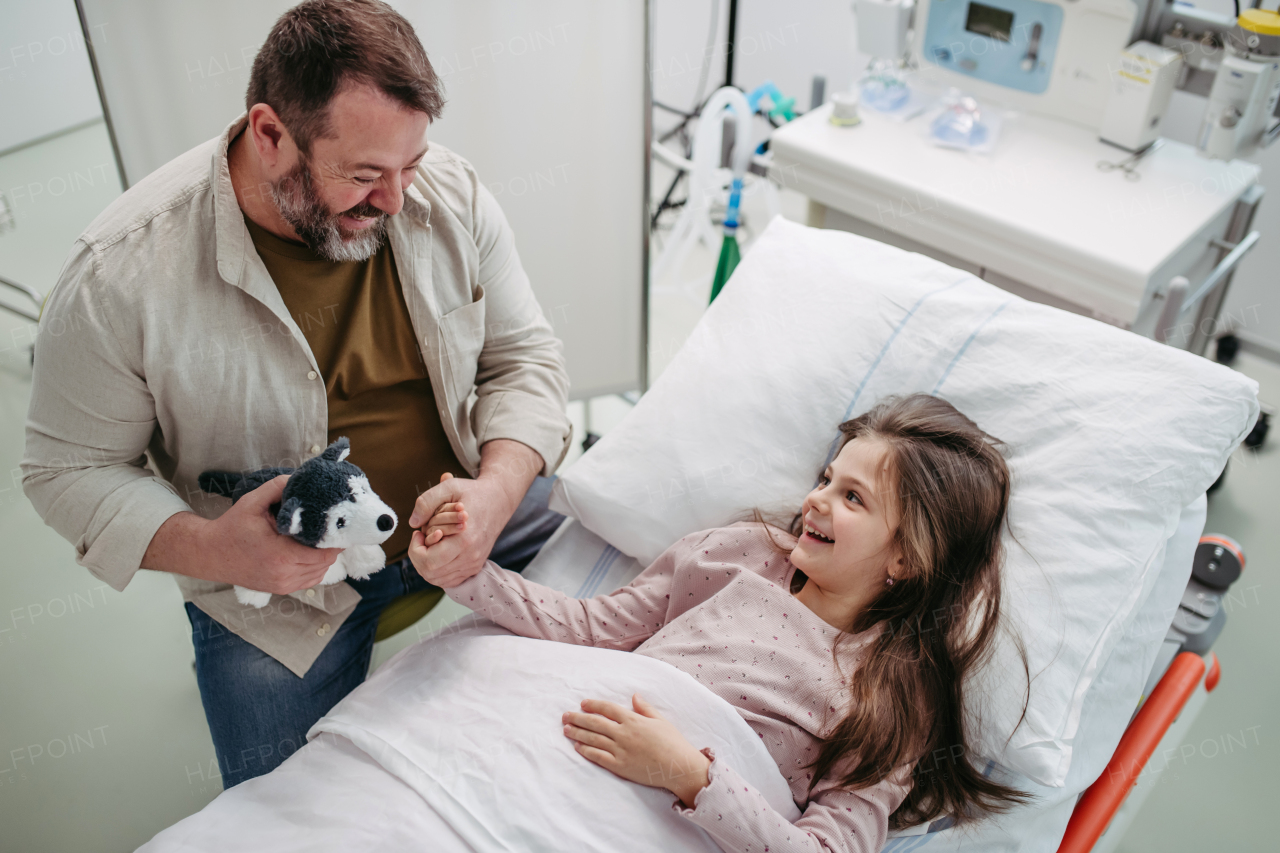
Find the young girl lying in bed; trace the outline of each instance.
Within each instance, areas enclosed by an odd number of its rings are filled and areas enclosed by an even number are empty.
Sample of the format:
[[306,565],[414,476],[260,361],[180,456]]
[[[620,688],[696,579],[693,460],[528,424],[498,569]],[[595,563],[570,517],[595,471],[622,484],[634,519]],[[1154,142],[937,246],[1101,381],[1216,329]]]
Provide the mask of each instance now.
[[[879,851],[890,828],[912,826],[946,814],[960,821],[1005,809],[1025,796],[984,776],[974,768],[962,714],[964,678],[990,647],[1000,605],[1000,533],[1008,501],[1010,475],[993,439],[945,401],[922,394],[888,401],[840,427],[843,444],[803,503],[789,533],[756,521],[692,534],[675,543],[629,585],[611,594],[579,601],[488,562],[474,577],[422,573],[454,599],[519,635],[634,652],[667,661],[734,705],[774,757],[804,815],[792,825],[708,749],[698,750],[638,694],[630,707],[590,700],[564,715],[564,733],[586,759],[638,784],[667,788],[678,798],[672,808],[704,828],[725,851]],[[465,526],[465,507],[453,503],[414,534],[408,555],[423,573],[422,549]]]

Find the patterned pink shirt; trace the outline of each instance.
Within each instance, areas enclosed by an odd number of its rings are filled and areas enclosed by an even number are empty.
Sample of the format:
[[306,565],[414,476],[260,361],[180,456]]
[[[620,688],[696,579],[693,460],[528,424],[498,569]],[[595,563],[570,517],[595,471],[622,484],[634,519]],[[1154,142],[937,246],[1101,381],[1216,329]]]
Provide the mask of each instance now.
[[[804,768],[818,756],[819,738],[829,734],[843,717],[849,701],[846,681],[879,626],[845,641],[841,647],[843,674],[836,669],[831,649],[840,631],[813,613],[788,591],[795,567],[769,545],[766,531],[757,524],[742,523],[689,535],[673,545],[624,589],[590,599],[574,599],[488,562],[477,575],[446,592],[453,599],[519,635],[632,652],[663,660],[692,676],[734,706],[763,741],[788,783],[802,815],[793,825],[711,751],[710,784],[698,793],[691,810],[675,799],[672,808],[707,831],[729,853],[804,851],[879,851],[886,839],[888,819],[909,791],[909,768],[874,786],[854,791],[838,788],[836,779],[850,768],[844,763],[809,791],[811,772]],[[795,541],[775,529],[781,541]]]

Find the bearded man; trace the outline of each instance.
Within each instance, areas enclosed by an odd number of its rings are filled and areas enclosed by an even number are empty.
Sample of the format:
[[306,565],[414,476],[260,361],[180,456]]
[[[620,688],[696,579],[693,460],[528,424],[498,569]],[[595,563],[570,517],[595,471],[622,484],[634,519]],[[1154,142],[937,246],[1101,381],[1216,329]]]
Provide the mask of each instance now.
[[[440,82],[409,22],[379,0],[307,0],[278,19],[254,61],[243,113],[218,137],[176,158],[126,191],[79,237],[42,312],[36,344],[22,487],[43,519],[75,545],[77,563],[119,591],[140,568],[174,574],[193,630],[197,678],[225,788],[266,772],[302,745],[309,727],[367,676],[373,642],[417,620],[440,596],[406,558],[412,537],[445,503],[464,502],[466,518],[450,510],[458,534],[413,540],[429,566],[473,573],[487,558],[519,571],[563,518],[547,509],[550,477],[570,446],[563,350],[536,302],[502,211],[468,162],[428,137],[444,105]],[[250,471],[269,466],[295,467],[341,435],[351,439],[351,457],[402,522],[384,546],[387,566],[367,579],[318,585],[339,551],[309,548],[278,532],[268,507],[281,499],[282,476],[236,502],[200,493],[196,477],[207,469]],[[273,593],[262,610],[238,604],[232,585]]]

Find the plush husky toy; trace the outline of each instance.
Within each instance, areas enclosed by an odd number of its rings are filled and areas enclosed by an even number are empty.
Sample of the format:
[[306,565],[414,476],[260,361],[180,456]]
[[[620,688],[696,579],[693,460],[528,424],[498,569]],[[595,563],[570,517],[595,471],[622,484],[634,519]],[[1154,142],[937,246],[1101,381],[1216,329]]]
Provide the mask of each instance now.
[[[395,530],[398,520],[394,511],[374,493],[364,472],[353,464],[345,461],[350,451],[348,438],[340,437],[319,455],[305,462],[299,468],[269,467],[244,475],[235,472],[207,471],[198,475],[198,484],[203,491],[232,498],[233,503],[245,494],[282,474],[290,475],[282,495],[282,501],[271,505],[279,534],[291,536],[303,544],[318,548],[345,548],[320,582],[327,586],[349,577],[363,579],[384,567],[385,555],[380,546]],[[243,604],[261,608],[269,602],[271,594],[235,586],[236,598]]]

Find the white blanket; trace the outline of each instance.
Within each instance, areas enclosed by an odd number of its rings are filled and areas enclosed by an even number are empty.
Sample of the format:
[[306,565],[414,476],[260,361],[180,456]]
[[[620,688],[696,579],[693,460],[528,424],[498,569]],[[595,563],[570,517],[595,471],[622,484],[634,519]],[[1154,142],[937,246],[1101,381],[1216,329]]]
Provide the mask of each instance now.
[[628,704],[634,691],[649,699],[698,748],[710,746],[792,822],[800,816],[784,779],[762,743],[734,708],[678,669],[642,655],[519,638],[487,622],[472,618],[402,651],[310,729],[310,742],[273,772],[226,791],[200,812],[158,834],[142,852],[251,849],[265,853],[299,850],[563,851],[633,851],[678,850],[720,852],[710,836],[671,809],[673,796],[667,791],[628,782],[582,758],[563,734],[560,715],[588,697]]

